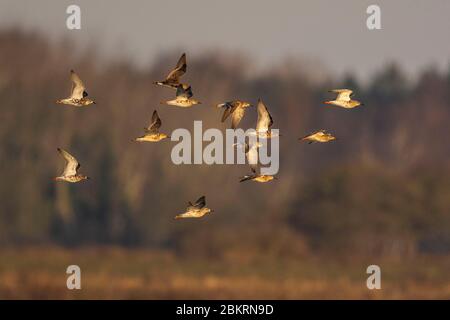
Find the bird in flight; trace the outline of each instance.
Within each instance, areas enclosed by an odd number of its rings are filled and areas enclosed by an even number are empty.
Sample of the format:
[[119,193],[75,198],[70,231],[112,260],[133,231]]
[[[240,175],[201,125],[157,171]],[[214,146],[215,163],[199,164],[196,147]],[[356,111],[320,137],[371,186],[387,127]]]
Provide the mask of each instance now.
[[206,207],[206,203],[205,196],[202,196],[193,204],[189,201],[185,212],[176,216],[175,219],[190,218],[200,218],[214,211]]
[[156,110],[154,110],[151,121],[150,125],[146,128],[144,128],[145,132],[145,134],[141,137],[136,138],[135,140],[139,142],[158,142],[166,138],[170,138],[171,137],[167,135],[159,132],[159,128],[160,128],[162,123],[160,119]]
[[225,108],[221,121],[222,122],[224,122],[231,114],[231,127],[232,129],[236,129],[239,123],[243,117],[245,113],[246,108],[250,107],[251,105],[250,103],[243,101],[237,100],[232,101],[223,103],[217,105],[218,108]]
[[160,103],[164,104],[180,107],[186,108],[191,107],[194,105],[201,104],[201,102],[197,100],[193,99],[192,100],[193,95],[192,91],[191,86],[180,84],[177,87],[176,95],[175,99],[163,102]]
[[60,148],[57,148],[57,151],[64,157],[67,162],[63,172],[61,175],[55,178],[55,181],[64,181],[72,183],[75,183],[86,179],[90,178],[82,174],[77,173],[77,172],[81,165],[79,163],[76,159],[75,157],[74,157],[66,151]]
[[256,170],[256,168],[251,166],[251,169],[252,173],[244,176],[240,178],[240,182],[242,182],[250,180],[257,182],[263,183],[268,182],[274,179],[278,179],[275,176],[271,175],[266,175],[258,174]]
[[[257,182],[264,183],[277,178],[272,175],[263,175],[257,173],[258,165],[258,148],[262,147],[262,142],[256,142],[250,146],[246,141],[244,147],[245,152],[248,163],[251,169],[252,173],[244,176],[240,178],[240,182],[251,180]],[[242,147],[242,143],[238,145]]]
[[245,155],[247,159],[247,161],[251,168],[257,168],[258,164],[259,155],[258,154],[258,148],[262,147],[264,145],[259,141],[254,143],[250,146],[246,141],[244,144],[240,143],[236,143],[232,145],[236,145],[239,147],[244,149]]
[[78,75],[71,69],[70,73],[72,84],[71,94],[69,98],[61,99],[56,101],[57,104],[63,104],[75,106],[79,107],[83,106],[87,106],[91,104],[95,104],[95,102],[87,97],[88,95],[86,88],[84,84]]
[[271,138],[276,136],[278,135],[273,134],[269,128],[273,125],[273,120],[267,108],[260,98],[259,98],[257,107],[258,115],[256,129],[256,134],[258,137],[265,138]]
[[308,144],[311,144],[315,142],[325,143],[331,141],[338,139],[331,134],[326,132],[326,130],[320,130],[318,131],[310,134],[304,137],[298,139],[304,141],[308,141]]
[[179,59],[175,68],[171,70],[166,79],[162,81],[158,81],[154,82],[155,84],[172,88],[177,89],[178,85],[180,84],[179,79],[182,75],[184,75],[187,69],[186,56],[184,52],[181,57]]
[[351,97],[353,95],[353,91],[348,89],[336,89],[328,91],[331,92],[336,93],[338,94],[335,100],[326,101],[325,104],[329,104],[348,109],[351,109],[359,106],[364,104],[359,101],[355,100],[352,100]]

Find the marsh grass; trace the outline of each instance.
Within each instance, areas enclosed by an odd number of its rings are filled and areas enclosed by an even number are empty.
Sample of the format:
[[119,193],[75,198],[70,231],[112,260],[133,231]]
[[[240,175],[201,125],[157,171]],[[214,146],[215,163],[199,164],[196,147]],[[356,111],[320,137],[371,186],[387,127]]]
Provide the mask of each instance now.
[[[0,274],[0,299],[7,299],[334,299],[445,299],[450,297],[450,277],[448,273],[450,262],[449,257],[438,257],[422,256],[405,260],[392,258],[374,259],[353,258],[348,260],[322,256],[313,256],[300,259],[276,259],[260,257],[249,260],[178,258],[170,252],[136,249],[132,250],[113,247],[101,247],[69,250],[56,247],[25,248],[5,249],[1,251]],[[71,291],[66,288],[66,267],[71,264],[80,265],[82,272],[82,291]],[[382,269],[382,289],[370,291],[366,287],[366,267],[371,263],[380,265]]]

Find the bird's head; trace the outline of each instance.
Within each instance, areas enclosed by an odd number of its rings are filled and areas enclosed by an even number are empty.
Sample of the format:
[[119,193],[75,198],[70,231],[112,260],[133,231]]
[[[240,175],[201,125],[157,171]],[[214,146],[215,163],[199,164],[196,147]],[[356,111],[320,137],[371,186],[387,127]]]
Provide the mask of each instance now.
[[81,103],[85,106],[93,104],[96,104],[96,102],[92,100],[88,99],[83,99],[82,98]]
[[331,135],[328,135],[328,140],[330,141],[337,140],[337,138]]

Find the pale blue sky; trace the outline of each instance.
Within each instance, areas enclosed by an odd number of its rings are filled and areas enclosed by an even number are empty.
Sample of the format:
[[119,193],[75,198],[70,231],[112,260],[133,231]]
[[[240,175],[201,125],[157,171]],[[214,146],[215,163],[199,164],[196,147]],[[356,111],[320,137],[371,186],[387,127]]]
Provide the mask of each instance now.
[[[314,0],[304,1],[236,0],[218,1],[214,0],[164,1],[133,0],[129,1],[97,0],[59,1],[43,0],[0,0],[0,28],[19,26],[25,30],[34,29],[49,35],[53,39],[59,39],[64,36],[74,41],[81,47],[95,42],[107,57],[128,56],[138,66],[150,63],[159,52],[173,49],[182,50],[192,54],[220,47],[245,53],[254,58],[259,66],[273,65],[288,57],[315,59],[322,62],[326,69],[338,76],[345,72],[353,72],[362,77],[370,76],[387,62],[398,61],[411,76],[429,66],[436,66],[441,70],[448,69],[450,62],[450,0],[381,0],[377,1],[357,0]],[[70,31],[65,28],[66,9],[69,4],[79,4],[82,10],[82,31]],[[382,11],[382,31],[369,31],[366,27],[366,8],[371,4],[378,4]]]

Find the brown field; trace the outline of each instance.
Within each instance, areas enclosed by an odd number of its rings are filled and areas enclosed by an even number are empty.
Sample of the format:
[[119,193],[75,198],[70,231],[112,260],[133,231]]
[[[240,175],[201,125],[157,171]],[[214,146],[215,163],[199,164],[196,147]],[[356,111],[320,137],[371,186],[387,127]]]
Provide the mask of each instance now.
[[[179,258],[168,252],[145,250],[131,250],[112,247],[68,250],[54,247],[26,248],[5,249],[1,251],[0,272],[0,299],[334,299],[450,299],[450,257],[423,256],[405,259],[381,259],[377,261],[361,259],[346,260],[320,257],[307,257],[296,260],[279,260],[271,258],[255,257],[251,259],[223,258],[218,261],[210,259]],[[365,269],[370,264],[379,264],[382,270],[382,290],[367,290]],[[66,287],[66,267],[71,264],[80,265],[82,272],[82,289],[70,291]]]

